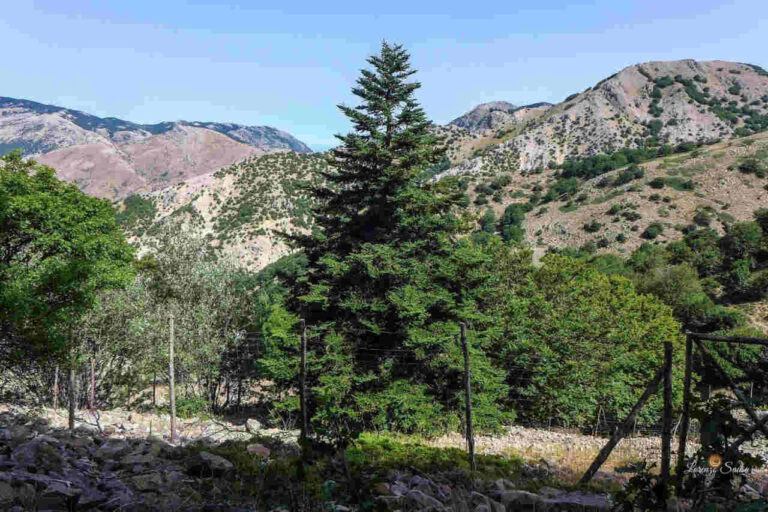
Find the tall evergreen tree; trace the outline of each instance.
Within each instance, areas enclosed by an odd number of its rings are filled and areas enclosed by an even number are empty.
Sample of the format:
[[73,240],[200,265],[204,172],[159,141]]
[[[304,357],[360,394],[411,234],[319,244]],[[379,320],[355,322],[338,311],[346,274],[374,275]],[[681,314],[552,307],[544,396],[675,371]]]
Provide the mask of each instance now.
[[[421,84],[407,81],[412,74],[407,53],[401,46],[382,43],[381,54],[367,59],[373,70],[364,70],[352,92],[362,100],[358,107],[339,107],[352,122],[354,131],[339,138],[342,144],[329,157],[334,171],[325,174],[325,185],[312,190],[317,202],[314,233],[292,239],[307,255],[307,273],[295,281],[288,305],[293,321],[287,320],[286,311],[276,311],[268,334],[289,350],[285,327],[302,316],[310,328],[311,413],[318,431],[342,442],[364,428],[375,427],[409,431],[424,431],[458,424],[460,416],[460,351],[454,342],[459,320],[473,322],[473,371],[478,391],[484,391],[475,406],[481,423],[496,424],[501,416],[495,401],[505,394],[502,372],[492,369],[481,348],[486,320],[477,310],[477,295],[491,275],[483,271],[490,258],[462,236],[472,230],[474,222],[457,211],[462,195],[455,178],[426,183],[418,177],[444,157],[444,148],[413,95]],[[283,353],[262,363],[283,376],[290,374]]]

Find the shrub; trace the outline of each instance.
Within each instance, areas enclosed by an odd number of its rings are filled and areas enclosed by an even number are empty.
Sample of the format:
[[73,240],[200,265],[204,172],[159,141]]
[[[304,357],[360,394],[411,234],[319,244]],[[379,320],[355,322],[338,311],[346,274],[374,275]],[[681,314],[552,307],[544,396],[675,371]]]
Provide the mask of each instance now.
[[665,184],[665,180],[663,178],[657,177],[659,178],[655,178],[648,183],[648,186],[655,189],[660,189],[664,188]]
[[750,158],[738,164],[738,168],[739,172],[746,174],[755,174],[759,173],[762,169],[762,167],[757,159],[753,158]]
[[753,214],[756,222],[761,228],[764,234],[764,235],[768,235],[768,208],[758,208]]
[[599,223],[597,220],[593,220],[583,225],[583,230],[589,233],[594,233],[599,231],[603,226],[603,224]]
[[664,229],[663,224],[656,222],[649,225],[641,235],[641,237],[649,240],[653,240],[663,233]]
[[709,226],[711,221],[711,215],[706,212],[700,209],[694,216],[693,221],[696,225],[704,227]]

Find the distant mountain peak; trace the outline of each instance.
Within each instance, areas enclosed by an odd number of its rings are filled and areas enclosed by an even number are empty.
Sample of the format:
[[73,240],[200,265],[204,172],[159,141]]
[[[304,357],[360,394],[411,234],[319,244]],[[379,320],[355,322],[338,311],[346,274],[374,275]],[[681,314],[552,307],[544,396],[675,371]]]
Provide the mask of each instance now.
[[313,153],[309,147],[288,133],[269,126],[247,126],[234,123],[171,121],[149,124],[142,124],[111,117],[99,117],[77,110],[21,99],[0,97],[0,155],[18,148],[42,162],[53,166],[63,178],[75,182],[88,193],[109,198],[120,198],[135,192],[152,190],[231,165],[245,158],[275,151],[294,151],[298,153]]
[[478,105],[470,111],[450,122],[448,126],[454,126],[467,129],[471,131],[496,129],[507,124],[524,121],[528,116],[527,114],[532,111],[538,111],[545,110],[552,104],[544,102],[540,102],[522,106],[518,106],[512,103],[505,101],[493,101]]

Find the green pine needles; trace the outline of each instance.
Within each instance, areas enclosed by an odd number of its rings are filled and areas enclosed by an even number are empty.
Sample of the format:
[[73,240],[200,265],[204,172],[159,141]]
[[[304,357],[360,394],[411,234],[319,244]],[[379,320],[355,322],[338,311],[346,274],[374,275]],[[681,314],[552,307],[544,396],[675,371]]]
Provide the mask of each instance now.
[[[400,46],[383,43],[380,55],[369,58],[372,69],[363,71],[353,92],[362,101],[358,107],[338,107],[352,121],[353,132],[339,137],[341,144],[329,157],[332,172],[323,173],[326,183],[311,190],[317,202],[314,213],[315,229],[312,235],[291,238],[308,256],[308,272],[293,283],[285,312],[276,311],[273,316],[276,332],[283,332],[302,316],[309,327],[310,413],[315,431],[343,444],[365,429],[389,429],[410,432],[434,432],[457,427],[461,417],[461,354],[455,342],[459,320],[472,323],[473,365],[478,390],[487,386],[475,406],[479,420],[488,427],[498,426],[505,416],[497,402],[506,392],[501,371],[494,370],[482,351],[484,319],[477,311],[475,294],[491,276],[482,269],[488,258],[461,236],[470,232],[474,223],[458,211],[462,193],[455,178],[423,183],[423,172],[442,161],[445,149],[413,95],[421,84],[407,80],[413,75],[407,52]],[[273,343],[273,360],[296,355],[295,335],[271,336],[272,340],[284,339],[285,344]],[[293,369],[282,368],[286,379],[292,378]],[[268,360],[265,365],[280,366]]]

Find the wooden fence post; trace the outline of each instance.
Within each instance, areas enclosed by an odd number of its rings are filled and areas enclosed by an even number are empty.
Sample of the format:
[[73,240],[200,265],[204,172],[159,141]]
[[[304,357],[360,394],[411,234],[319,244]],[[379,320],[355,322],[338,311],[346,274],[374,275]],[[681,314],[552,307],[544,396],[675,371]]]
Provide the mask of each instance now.
[[304,319],[301,319],[299,324],[301,332],[300,343],[300,365],[299,384],[301,419],[301,435],[302,441],[306,441],[308,433],[308,425],[306,399],[306,347],[307,343],[306,336],[306,323]]
[[686,339],[685,362],[684,387],[681,426],[679,441],[677,468],[676,472],[677,476],[676,487],[677,495],[679,495],[682,489],[686,447],[688,431],[690,426],[690,411],[692,375],[692,358],[693,342],[691,333],[686,333]]
[[663,409],[662,438],[662,455],[661,468],[660,491],[664,500],[668,497],[668,484],[670,476],[671,440],[672,416],[672,364],[673,348],[671,342],[665,342],[664,347],[665,360],[664,365]]
[[95,366],[94,359],[95,358],[91,357],[90,364],[90,385],[89,408],[92,413],[95,409]]
[[68,396],[69,400],[68,407],[69,410],[68,425],[71,435],[74,431],[75,418],[76,408],[76,393],[75,387],[76,375],[75,371],[74,358],[70,358],[68,386]]
[[466,424],[466,436],[470,459],[470,467],[473,472],[476,470],[474,437],[472,421],[471,398],[471,386],[470,365],[465,323],[460,322],[460,336],[463,353],[465,370],[464,380],[465,388]]
[[59,368],[58,363],[55,367],[54,383],[53,388],[53,408],[55,413],[59,412],[58,411],[59,384]]
[[174,315],[170,314],[168,318],[169,320],[170,337],[169,342],[169,376],[170,398],[170,442],[176,442],[176,412],[175,389],[174,353]]

